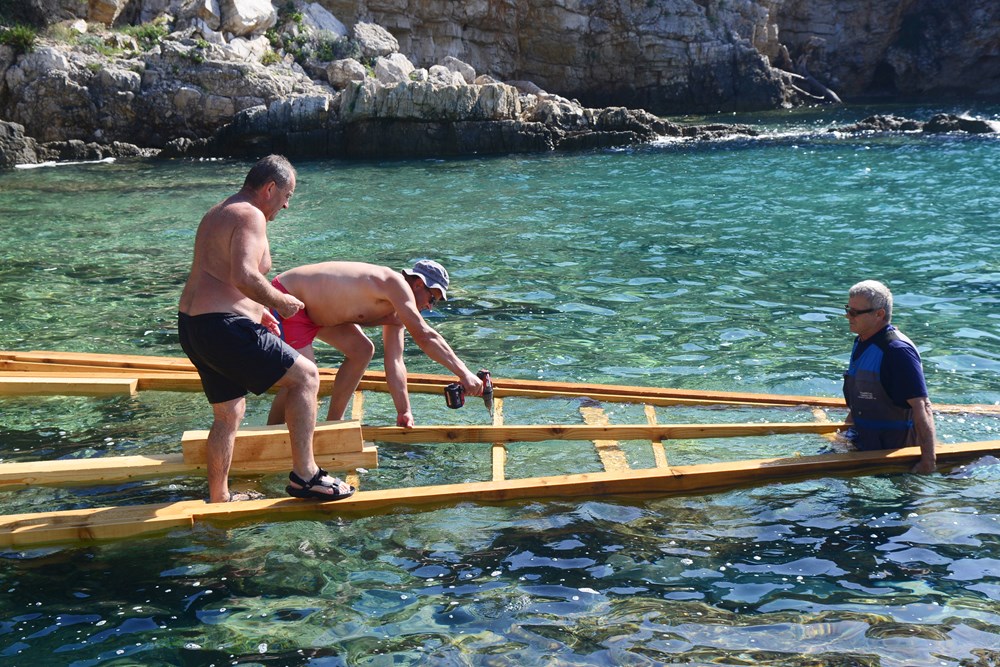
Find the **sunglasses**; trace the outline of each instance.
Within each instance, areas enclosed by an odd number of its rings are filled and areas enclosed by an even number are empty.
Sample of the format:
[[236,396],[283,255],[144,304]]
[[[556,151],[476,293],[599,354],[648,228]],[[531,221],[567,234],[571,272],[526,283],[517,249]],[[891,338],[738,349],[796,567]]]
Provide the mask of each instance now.
[[429,303],[428,308],[433,309],[441,300],[441,298],[436,296],[434,292],[429,288],[428,289],[425,284],[425,288],[428,294],[429,299]]
[[877,308],[861,309],[861,310],[852,308],[848,305],[844,305],[844,309],[847,316],[851,317],[855,317],[860,315],[869,313],[874,312]]

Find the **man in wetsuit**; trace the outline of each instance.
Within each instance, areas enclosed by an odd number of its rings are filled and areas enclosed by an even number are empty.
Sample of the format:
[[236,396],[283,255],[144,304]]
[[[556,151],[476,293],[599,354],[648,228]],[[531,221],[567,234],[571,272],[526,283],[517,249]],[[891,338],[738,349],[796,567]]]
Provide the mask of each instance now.
[[920,446],[921,458],[912,471],[925,474],[934,471],[936,466],[934,420],[919,354],[913,342],[890,324],[893,300],[890,290],[879,281],[867,280],[851,286],[845,312],[852,332],[857,334],[848,369],[844,376],[844,394],[849,410],[846,422],[851,426],[845,435],[861,450],[891,449],[909,446]]
[[279,327],[269,308],[288,318],[304,307],[300,300],[273,287],[264,275],[272,268],[266,224],[288,205],[296,185],[296,171],[284,157],[272,155],[258,161],[249,172],[240,191],[212,207],[201,220],[195,237],[193,265],[179,302],[178,327],[181,346],[199,372],[206,395],[213,408],[214,419],[207,441],[207,466],[210,503],[246,499],[244,494],[230,494],[228,483],[236,432],[243,418],[247,390],[260,394],[277,384],[288,397],[285,410],[292,448],[292,470],[287,490],[291,496],[335,499],[351,495],[353,488],[326,474],[316,463],[312,448],[319,378],[314,362],[298,354],[278,337]]
[[[406,384],[407,378],[403,355],[405,329],[428,356],[457,375],[468,396],[482,396],[483,383],[455,353],[442,336],[427,324],[419,311],[431,309],[439,300],[446,300],[450,277],[442,265],[430,260],[420,260],[410,269],[395,271],[388,267],[358,262],[328,262],[298,267],[280,274],[271,282],[274,287],[305,303],[304,309],[290,316],[279,314],[284,340],[304,356],[315,359],[312,343],[316,337],[344,353],[344,361],[336,373],[327,420],[342,420],[349,401],[374,354],[374,346],[361,327],[382,325],[386,380],[397,412],[396,425],[409,428],[414,424]],[[287,401],[291,395],[282,388],[273,402],[269,422],[281,423]]]

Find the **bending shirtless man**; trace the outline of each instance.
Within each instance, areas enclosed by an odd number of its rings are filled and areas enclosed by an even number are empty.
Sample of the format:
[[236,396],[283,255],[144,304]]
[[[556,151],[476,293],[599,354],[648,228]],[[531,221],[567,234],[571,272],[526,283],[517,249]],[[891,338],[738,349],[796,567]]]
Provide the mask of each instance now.
[[287,491],[292,496],[333,499],[351,495],[353,488],[326,474],[316,463],[312,448],[319,380],[316,365],[280,341],[278,324],[269,308],[289,318],[303,308],[302,301],[271,286],[264,275],[272,268],[266,224],[288,205],[296,184],[295,170],[283,156],[271,155],[259,161],[249,172],[240,191],[211,208],[200,222],[195,239],[193,265],[179,302],[178,327],[181,346],[199,372],[206,395],[213,408],[214,419],[207,441],[207,467],[210,503],[241,499],[229,493],[228,480],[237,430],[244,416],[247,390],[260,394],[276,384],[287,397],[285,412],[292,448],[292,470]]
[[[314,360],[313,339],[318,338],[341,351],[345,358],[336,375],[327,420],[342,420],[348,404],[374,354],[374,345],[362,330],[363,326],[382,325],[386,378],[397,413],[396,425],[410,428],[414,423],[406,385],[407,375],[403,357],[405,327],[420,348],[432,359],[456,374],[468,395],[482,396],[483,383],[455,353],[442,336],[429,326],[420,314],[420,310],[431,309],[440,300],[446,299],[449,282],[447,271],[437,262],[422,259],[412,268],[397,272],[388,267],[356,262],[328,262],[298,267],[280,274],[271,282],[274,287],[302,301],[306,308],[291,316],[280,315],[284,340],[304,356]],[[292,393],[282,388],[273,402],[269,419],[270,424],[281,422]]]

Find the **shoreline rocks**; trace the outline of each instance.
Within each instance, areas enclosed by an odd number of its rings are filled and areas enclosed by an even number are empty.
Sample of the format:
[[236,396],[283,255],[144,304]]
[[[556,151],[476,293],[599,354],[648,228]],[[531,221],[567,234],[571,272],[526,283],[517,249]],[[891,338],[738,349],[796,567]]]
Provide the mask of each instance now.
[[[268,0],[104,0],[98,18],[108,23],[147,20],[115,30],[72,18],[76,6],[68,0],[26,0],[33,5],[58,4],[50,13],[69,17],[33,48],[20,51],[0,43],[0,168],[26,161],[97,159],[132,156],[251,156],[274,151],[297,157],[420,157],[584,149],[639,145],[663,136],[702,140],[722,135],[756,136],[754,128],[724,125],[679,126],[640,108],[625,108],[609,96],[608,107],[591,108],[523,79],[501,80],[448,53],[425,67],[427,52],[396,21],[392,32],[367,17],[354,17],[350,29],[329,10],[350,11],[336,0],[320,3],[297,0],[277,8]],[[674,36],[654,48],[665,49],[671,39],[722,40],[700,55],[688,78],[623,97],[655,96],[676,85],[696,108],[712,96],[722,99],[729,94],[751,108],[771,108],[821,97],[838,98],[801,64],[797,70],[773,34],[742,38],[770,20],[762,0],[747,0],[733,13],[718,7],[711,30],[704,25],[706,8],[667,17],[662,8],[650,11],[651,30],[662,30],[667,20]],[[936,132],[992,132],[989,122],[951,117],[922,122],[875,116],[841,132],[911,131]],[[575,10],[564,9],[565,29],[605,35],[608,25],[579,21]],[[566,72],[575,88],[586,89],[579,72]],[[639,81],[622,70],[619,83]],[[415,55],[400,53],[400,44],[415,50]],[[728,37],[718,32],[725,25],[734,30]],[[474,14],[482,8],[474,2],[467,10]],[[607,62],[609,71],[625,64]],[[491,68],[507,67],[498,60]]]

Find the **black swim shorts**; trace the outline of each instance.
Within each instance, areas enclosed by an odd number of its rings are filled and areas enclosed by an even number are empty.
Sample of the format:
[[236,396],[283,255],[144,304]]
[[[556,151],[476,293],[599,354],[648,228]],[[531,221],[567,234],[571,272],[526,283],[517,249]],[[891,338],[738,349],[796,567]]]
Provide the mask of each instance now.
[[299,356],[297,352],[261,325],[244,316],[231,313],[210,313],[193,316],[178,312],[178,331],[182,348],[196,368],[201,378],[204,391],[210,403],[220,403],[245,396],[248,390],[258,395],[262,394],[280,380]]

